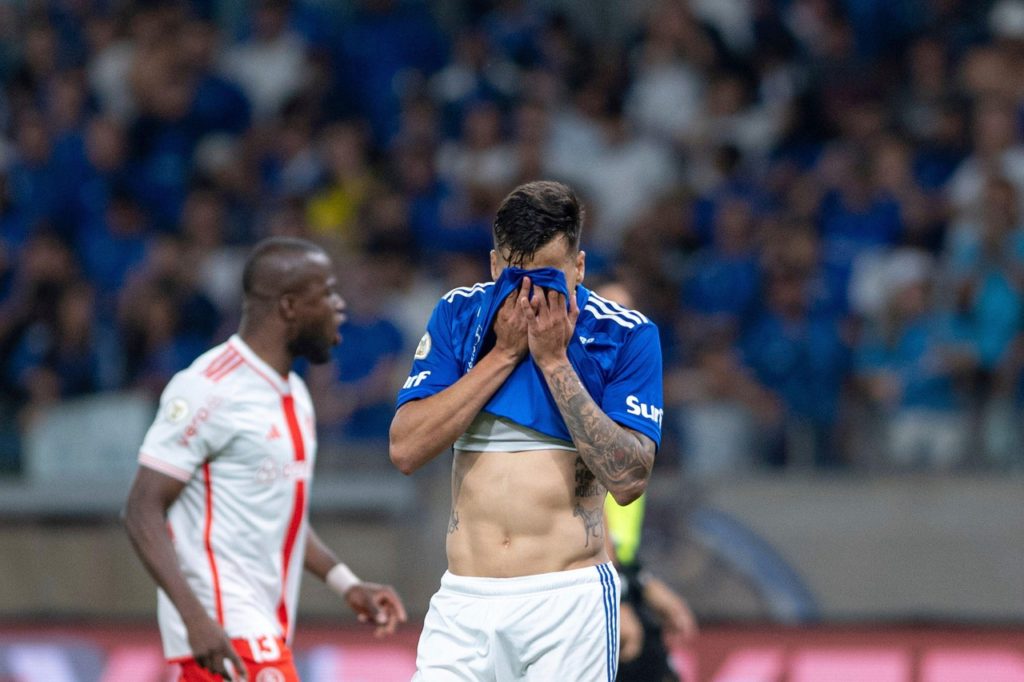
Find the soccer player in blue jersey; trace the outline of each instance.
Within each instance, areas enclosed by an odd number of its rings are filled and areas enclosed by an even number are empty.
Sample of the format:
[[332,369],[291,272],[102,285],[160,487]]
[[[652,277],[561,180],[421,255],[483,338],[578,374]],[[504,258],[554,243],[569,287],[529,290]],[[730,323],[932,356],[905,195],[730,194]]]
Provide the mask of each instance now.
[[584,210],[572,190],[561,183],[542,181],[519,186],[504,199],[495,216],[491,270],[494,281],[452,290],[438,302],[417,350],[410,375],[398,395],[398,408],[390,429],[392,463],[408,475],[454,445],[451,512],[447,538],[448,570],[430,604],[419,643],[416,680],[427,682],[466,680],[613,681],[618,657],[618,580],[604,543],[603,507],[606,490],[620,503],[630,503],[645,491],[662,430],[662,363],[657,329],[645,316],[604,299],[582,286],[586,255],[579,249]]

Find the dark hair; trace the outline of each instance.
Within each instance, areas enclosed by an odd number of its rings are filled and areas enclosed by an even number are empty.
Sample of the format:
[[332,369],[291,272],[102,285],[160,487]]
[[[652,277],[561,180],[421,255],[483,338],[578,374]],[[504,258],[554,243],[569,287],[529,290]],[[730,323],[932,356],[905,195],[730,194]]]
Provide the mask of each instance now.
[[[270,237],[261,241],[254,246],[245,263],[242,276],[242,285],[243,291],[246,296],[256,295],[257,278],[261,275],[260,271],[265,261],[280,256],[310,253],[324,253],[323,247],[304,239],[289,237]],[[266,272],[262,273],[266,277]]]
[[562,183],[551,181],[534,181],[515,188],[500,204],[493,225],[493,233],[495,248],[509,264],[520,265],[534,256],[538,250],[559,236],[563,236],[571,248],[578,251],[584,214],[583,206],[572,189]]

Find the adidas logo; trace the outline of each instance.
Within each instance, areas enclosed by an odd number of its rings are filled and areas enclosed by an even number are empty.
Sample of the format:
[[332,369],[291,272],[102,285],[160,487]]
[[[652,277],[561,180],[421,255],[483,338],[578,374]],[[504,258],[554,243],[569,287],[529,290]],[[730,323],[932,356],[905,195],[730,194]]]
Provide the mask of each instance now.
[[277,424],[273,424],[270,429],[266,437],[266,441],[272,441],[281,438],[281,434],[276,425]]

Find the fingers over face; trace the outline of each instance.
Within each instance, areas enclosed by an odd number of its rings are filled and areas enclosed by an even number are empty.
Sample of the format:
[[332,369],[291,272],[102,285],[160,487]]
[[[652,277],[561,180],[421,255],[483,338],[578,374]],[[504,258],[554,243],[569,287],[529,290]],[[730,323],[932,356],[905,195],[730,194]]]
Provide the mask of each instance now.
[[519,290],[520,295],[529,296],[531,290],[532,282],[528,276],[524,276],[521,282]]
[[520,311],[529,316],[532,317],[535,312],[534,303],[529,297],[528,289],[525,291],[521,292],[518,301]]

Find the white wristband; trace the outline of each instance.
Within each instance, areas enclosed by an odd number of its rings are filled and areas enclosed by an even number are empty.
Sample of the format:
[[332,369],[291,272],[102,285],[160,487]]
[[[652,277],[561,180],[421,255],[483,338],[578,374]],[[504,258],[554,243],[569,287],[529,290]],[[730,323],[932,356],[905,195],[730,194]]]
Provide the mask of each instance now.
[[357,577],[345,563],[339,562],[327,573],[325,581],[327,586],[341,596],[344,597],[350,588],[362,581]]

